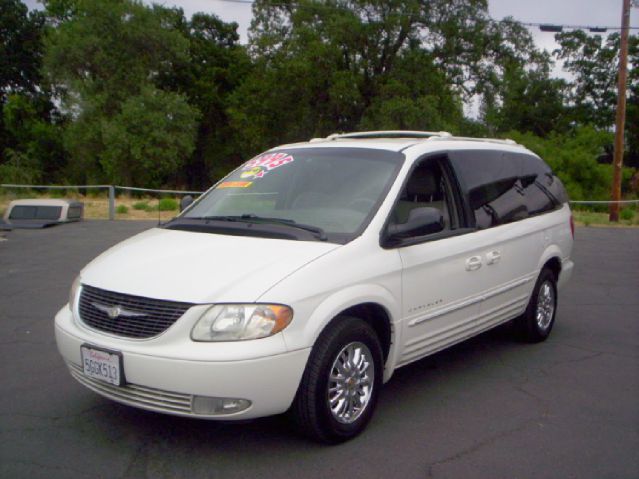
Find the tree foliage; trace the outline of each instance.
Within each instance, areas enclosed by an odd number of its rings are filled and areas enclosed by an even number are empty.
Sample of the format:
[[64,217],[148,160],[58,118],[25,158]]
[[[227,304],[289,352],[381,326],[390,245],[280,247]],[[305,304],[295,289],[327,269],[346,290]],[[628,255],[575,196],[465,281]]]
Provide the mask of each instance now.
[[42,40],[45,18],[41,12],[29,12],[26,6],[17,0],[0,0],[0,181],[23,181],[34,182],[42,179],[57,180],[65,161],[60,135],[62,119],[51,101],[49,89],[42,81],[41,68],[43,49]]
[[[162,183],[170,172],[180,167],[193,150],[196,121],[199,115],[197,109],[189,106],[183,97],[177,93],[160,90],[157,85],[158,78],[175,64],[188,62],[188,41],[167,22],[163,10],[157,8],[151,9],[138,2],[123,0],[46,1],[47,10],[57,15],[57,27],[49,32],[46,43],[45,70],[52,82],[57,84],[63,106],[73,115],[73,124],[66,130],[65,143],[74,161],[73,175],[80,181],[103,177],[112,182],[123,181],[130,185],[145,185],[147,181]],[[116,159],[114,151],[123,156]],[[135,114],[143,114],[136,121]]]
[[[578,125],[591,124],[600,129],[609,129],[615,121],[617,98],[618,67],[620,42],[620,34],[614,33],[605,38],[599,35],[588,35],[585,31],[577,30],[556,35],[556,39],[561,48],[555,51],[555,55],[564,62],[564,68],[573,74],[574,78],[565,97],[571,121]],[[635,166],[639,165],[639,37],[632,34],[629,38],[629,72],[627,86],[626,134],[629,153],[625,163]]]
[[194,14],[190,20],[185,19],[182,11],[174,9],[163,11],[176,28],[188,41],[188,60],[181,62],[176,62],[160,76],[158,84],[165,89],[185,94],[191,103],[201,112],[194,152],[187,161],[184,169],[186,182],[193,187],[204,188],[209,186],[211,175],[219,177],[240,161],[234,140],[237,135],[230,126],[227,111],[231,94],[243,80],[246,73],[250,68],[250,61],[245,49],[238,44],[237,23],[225,23],[215,16],[201,13]]
[[35,93],[40,80],[40,68],[42,52],[41,44],[42,28],[44,21],[44,16],[39,12],[29,12],[27,7],[19,0],[0,0],[0,102],[4,103],[9,94],[19,92]]

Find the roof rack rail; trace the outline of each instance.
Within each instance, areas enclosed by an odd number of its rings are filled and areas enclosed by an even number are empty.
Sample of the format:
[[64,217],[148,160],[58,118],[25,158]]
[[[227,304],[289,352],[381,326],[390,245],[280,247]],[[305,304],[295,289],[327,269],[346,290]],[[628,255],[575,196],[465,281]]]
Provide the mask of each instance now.
[[[436,137],[452,137],[451,133],[443,131],[436,132],[428,131],[390,130],[392,131],[373,131],[344,133],[335,133],[326,137],[325,140],[348,139],[364,139],[387,138],[418,138],[422,139]],[[317,141],[320,139],[313,139]]]
[[511,139],[482,138],[472,137],[452,136],[447,137],[431,137],[432,140],[458,141],[470,141],[492,143],[498,144],[515,145],[519,145],[518,143]]

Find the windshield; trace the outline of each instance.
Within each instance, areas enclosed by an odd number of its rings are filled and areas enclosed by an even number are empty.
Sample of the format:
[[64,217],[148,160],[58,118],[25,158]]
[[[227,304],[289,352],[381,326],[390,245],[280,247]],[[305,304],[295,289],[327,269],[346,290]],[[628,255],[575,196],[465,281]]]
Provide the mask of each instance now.
[[269,225],[285,226],[296,239],[316,239],[340,242],[348,241],[360,233],[378,208],[403,161],[403,155],[396,152],[359,148],[309,148],[305,149],[277,150],[260,155],[247,162],[224,179],[181,215],[177,220],[207,221],[214,224],[218,222],[226,230],[232,222],[239,224],[238,229],[242,229],[242,223],[251,223],[251,235]]

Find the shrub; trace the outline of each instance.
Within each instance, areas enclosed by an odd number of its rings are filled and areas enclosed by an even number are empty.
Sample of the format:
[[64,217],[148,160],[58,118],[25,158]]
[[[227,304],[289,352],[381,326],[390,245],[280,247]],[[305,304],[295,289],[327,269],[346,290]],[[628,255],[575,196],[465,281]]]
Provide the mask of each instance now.
[[140,201],[135,203],[131,206],[136,210],[147,210],[149,209],[149,205],[147,201]]
[[162,198],[159,202],[159,207],[160,211],[174,211],[178,209],[178,203],[175,199],[171,198]]
[[118,205],[116,209],[116,213],[121,214],[127,214],[128,212],[128,207],[125,205]]
[[621,210],[620,214],[620,218],[623,220],[627,220],[629,221],[633,219],[635,215],[635,211],[633,209],[629,208],[625,208]]
[[50,197],[52,198],[56,198],[61,199],[59,198],[64,198],[68,195],[65,194],[68,192],[64,189],[51,189],[50,192]]

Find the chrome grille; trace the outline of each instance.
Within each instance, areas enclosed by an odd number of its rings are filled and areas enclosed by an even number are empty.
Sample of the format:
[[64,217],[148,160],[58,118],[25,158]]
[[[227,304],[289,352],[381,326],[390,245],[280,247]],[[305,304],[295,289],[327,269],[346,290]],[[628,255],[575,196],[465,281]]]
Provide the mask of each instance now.
[[116,386],[84,375],[82,368],[72,363],[67,363],[71,374],[79,383],[99,394],[119,402],[138,407],[166,413],[192,415],[191,403],[193,399],[191,395],[173,392],[131,384],[120,386]]
[[[94,287],[83,285],[79,303],[79,312],[81,320],[89,326],[95,329],[117,335],[133,338],[147,338],[155,336],[165,331],[193,305],[189,303],[176,302],[142,297],[107,291]],[[123,312],[115,317],[111,317],[104,309],[119,307]]]

